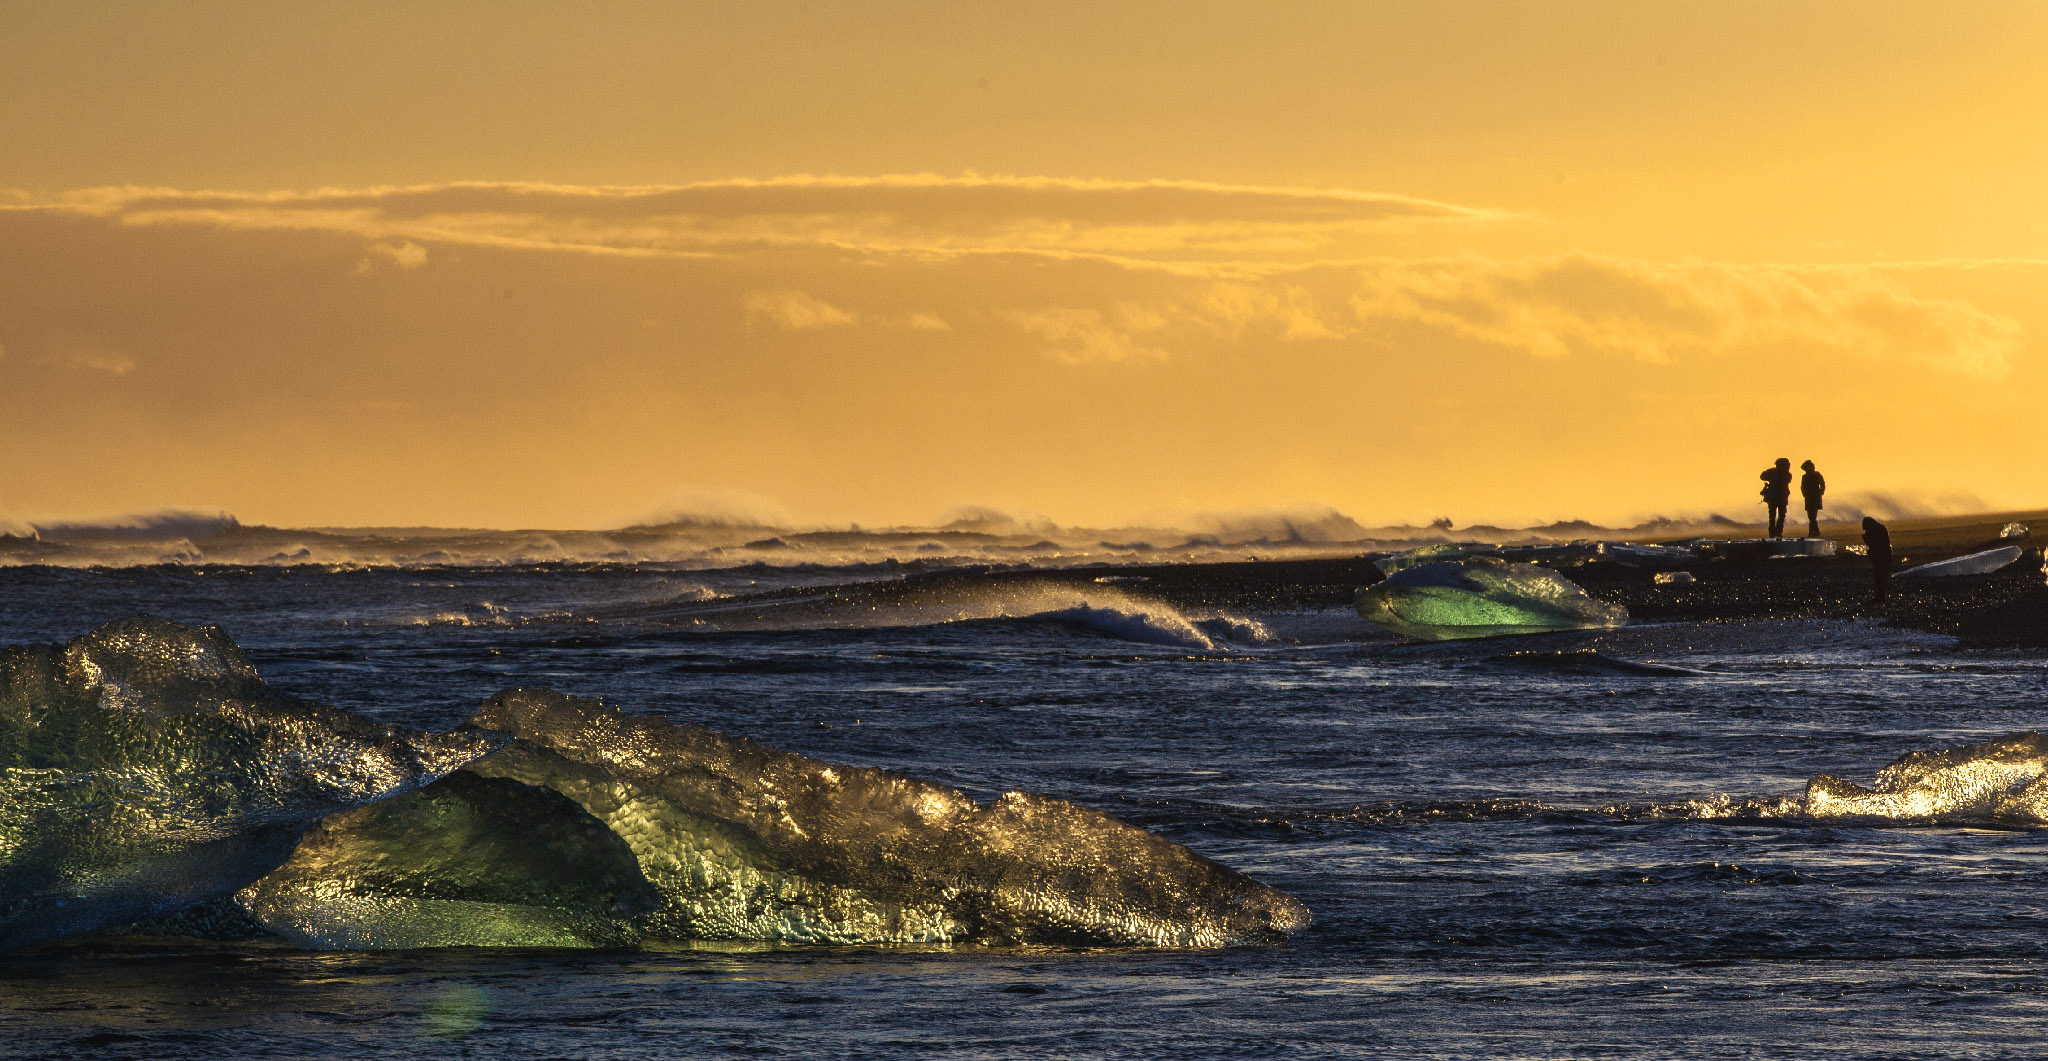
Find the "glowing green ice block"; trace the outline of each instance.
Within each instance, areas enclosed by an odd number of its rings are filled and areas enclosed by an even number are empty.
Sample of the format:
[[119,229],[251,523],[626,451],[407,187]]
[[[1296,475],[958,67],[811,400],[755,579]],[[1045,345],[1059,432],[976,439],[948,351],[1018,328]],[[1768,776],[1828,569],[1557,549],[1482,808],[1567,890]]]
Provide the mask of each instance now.
[[1397,571],[1381,582],[1361,590],[1354,601],[1360,617],[1399,634],[1429,641],[1619,627],[1629,618],[1626,608],[1594,599],[1579,586],[1548,569],[1531,564],[1511,563],[1491,558],[1473,558],[1456,561],[1431,563]]

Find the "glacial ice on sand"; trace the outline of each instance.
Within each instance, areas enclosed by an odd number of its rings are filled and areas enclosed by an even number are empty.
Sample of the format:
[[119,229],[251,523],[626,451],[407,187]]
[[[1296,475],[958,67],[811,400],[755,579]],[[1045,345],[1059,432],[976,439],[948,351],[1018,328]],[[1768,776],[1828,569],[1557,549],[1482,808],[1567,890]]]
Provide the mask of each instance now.
[[1401,570],[1356,594],[1355,607],[1361,617],[1398,634],[1429,640],[1441,640],[1618,627],[1629,617],[1625,607],[1596,600],[1576,584],[1541,566],[1478,557],[1463,560],[1431,563]]
[[1695,565],[1703,560],[1702,551],[1695,546],[1682,544],[1643,544],[1623,542],[1603,542],[1602,547],[1602,558],[1617,565],[1633,568],[1670,569]]
[[2022,552],[2019,546],[2003,546],[1945,560],[1920,565],[1899,572],[1897,577],[1947,577],[1993,573],[2009,565],[2018,559]]
[[0,950],[165,914],[241,888],[282,862],[305,829],[325,817],[424,785],[487,750],[500,739],[483,733],[439,735],[391,729],[332,708],[275,694],[265,686],[245,655],[220,629],[140,617],[105,625],[67,644],[0,649]]
[[1499,554],[1500,549],[1498,545],[1476,542],[1454,542],[1422,546],[1376,559],[1373,564],[1384,574],[1390,575],[1429,563],[1449,561],[1474,556]]

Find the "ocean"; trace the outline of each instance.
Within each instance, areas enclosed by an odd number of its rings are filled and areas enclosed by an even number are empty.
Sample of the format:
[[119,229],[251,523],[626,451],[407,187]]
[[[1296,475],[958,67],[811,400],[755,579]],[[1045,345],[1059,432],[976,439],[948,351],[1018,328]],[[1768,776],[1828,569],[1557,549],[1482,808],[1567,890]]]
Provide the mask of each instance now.
[[1245,598],[1208,608],[1159,599],[1141,573],[1035,587],[1006,569],[952,568],[940,592],[903,564],[531,563],[0,566],[0,644],[63,641],[137,613],[224,628],[276,689],[391,723],[445,731],[503,688],[543,686],[839,763],[874,766],[956,786],[983,801],[1015,788],[1073,802],[1158,834],[1299,899],[1315,922],[1284,941],[1215,949],[705,943],[624,950],[308,951],[274,940],[208,942],[172,937],[68,939],[0,957],[0,1052],[12,1057],[1489,1057],[1986,1057],[2036,1053],[2048,1022],[2048,836],[2025,819],[1954,806],[1933,814],[1811,815],[1802,801],[1809,778],[1829,773],[1866,786],[1893,759],[2043,727],[2048,665],[2039,653],[1963,652],[1949,638],[1850,619],[1637,622],[1616,630],[1473,642],[1414,644],[1368,627],[1343,603]]

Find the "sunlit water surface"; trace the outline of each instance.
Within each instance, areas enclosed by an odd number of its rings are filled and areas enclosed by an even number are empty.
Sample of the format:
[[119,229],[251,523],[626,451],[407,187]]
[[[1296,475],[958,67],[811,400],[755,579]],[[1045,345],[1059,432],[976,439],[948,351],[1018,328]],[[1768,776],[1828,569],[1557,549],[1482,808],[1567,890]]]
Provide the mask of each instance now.
[[[2047,724],[2048,661],[1957,653],[1945,639],[1844,622],[1670,624],[1501,644],[1405,646],[1336,611],[1246,614],[1203,647],[1141,636],[1170,622],[1119,624],[1094,615],[806,626],[727,632],[676,618],[667,603],[761,588],[763,572],[679,573],[625,569],[452,571],[0,570],[0,641],[62,640],[136,612],[225,627],[280,689],[395,721],[447,728],[505,686],[548,685],[839,761],[883,766],[959,785],[982,798],[1016,787],[1093,805],[1299,896],[1317,916],[1313,928],[1278,946],[1210,952],[746,948],[634,952],[307,953],[276,945],[81,942],[0,960],[0,1052],[13,1056],[835,1056],[1963,1057],[2033,1053],[2048,1026],[2048,833],[1950,824],[1839,825],[1806,820],[1795,811],[1806,779],[1823,771],[1862,781],[1904,751],[1962,744]],[[1585,647],[1699,673],[1640,675],[1497,656]]]

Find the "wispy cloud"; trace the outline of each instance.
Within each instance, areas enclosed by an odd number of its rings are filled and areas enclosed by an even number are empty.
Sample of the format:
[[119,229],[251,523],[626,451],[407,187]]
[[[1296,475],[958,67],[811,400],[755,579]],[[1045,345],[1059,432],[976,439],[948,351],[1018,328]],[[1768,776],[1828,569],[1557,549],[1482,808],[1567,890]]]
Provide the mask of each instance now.
[[94,351],[73,350],[52,359],[52,363],[66,367],[98,373],[117,378],[129,375],[136,369],[137,363],[133,358]]
[[1169,351],[1155,343],[1156,337],[1168,328],[1168,318],[1157,309],[1127,302],[1108,310],[1062,306],[1006,311],[1000,316],[1023,331],[1044,341],[1049,355],[1070,364],[1135,362],[1142,363],[1167,361]]
[[1351,190],[1254,186],[1188,181],[1118,181],[1006,176],[893,175],[874,177],[801,176],[652,187],[594,187],[515,183],[471,183],[297,192],[233,193],[102,187],[0,207],[89,213],[131,224],[188,224],[345,232],[378,241],[379,251],[408,268],[423,260],[407,247],[439,242],[630,254],[714,254],[781,246],[822,246],[853,253],[931,255],[1006,253],[1103,256],[1137,261],[1257,257],[1282,259],[1317,253],[1394,225],[1486,223],[1505,217],[1498,212],[1411,197]]
[[357,272],[368,272],[374,269],[379,260],[403,270],[416,269],[428,263],[427,249],[409,240],[375,243],[367,247],[367,253]]
[[825,302],[801,290],[782,289],[750,291],[744,298],[745,317],[750,325],[767,324],[794,331],[852,327],[859,322],[856,315]]
[[1046,342],[1051,355],[1066,362],[1167,362],[1173,350],[1189,344],[1251,344],[1316,340],[1360,342],[1396,323],[1447,340],[1492,346],[1542,358],[1622,357],[1653,364],[1712,361],[1740,355],[1802,358],[1818,353],[1876,362],[1926,365],[1979,380],[2001,378],[2023,352],[2026,332],[2018,320],[1957,299],[1916,294],[1898,271],[1856,266],[1828,267],[1655,262],[1585,255],[1508,260],[1477,258],[1362,261],[1269,279],[1187,283],[1173,297],[1007,310],[998,318]]
[[952,326],[942,317],[935,313],[919,311],[905,314],[893,319],[891,323],[898,327],[911,331],[930,332],[946,332],[952,330]]
[[1672,264],[1587,255],[1506,261],[1478,259],[1375,263],[1362,267],[1363,287],[1350,301],[1360,321],[1409,320],[1467,338],[1552,358],[1582,352],[1620,354],[1656,364],[1768,348],[1829,350],[1882,361],[1927,363],[1971,376],[1996,377],[2005,373],[2022,349],[2023,329],[2018,321],[1959,300],[1918,295],[1890,271],[1854,266],[1825,268],[1692,262]]
[[[2024,448],[2043,368],[2030,344],[2047,313],[2026,296],[2048,272],[2043,263],[1773,264],[1649,260],[1589,254],[1508,257],[1456,252],[1467,240],[1406,239],[1411,254],[1309,253],[1263,270],[1181,269],[1207,250],[1164,250],[1138,268],[1030,233],[1085,230],[1129,253],[1145,238],[1172,242],[1188,203],[1206,203],[1269,236],[1294,223],[1465,225],[1427,210],[1351,197],[1126,187],[1130,224],[1076,182],[1020,182],[1003,211],[942,181],[931,187],[735,189],[729,213],[797,237],[683,252],[652,200],[546,192],[535,202],[595,202],[614,214],[520,207],[522,191],[451,192],[431,208],[409,192],[217,197],[220,221],[166,219],[205,196],[138,192],[0,209],[0,444],[25,457],[0,468],[0,489],[28,504],[117,504],[210,488],[230,466],[259,494],[325,512],[336,483],[387,482],[426,512],[458,493],[478,521],[514,520],[540,477],[584,498],[652,496],[680,453],[708,480],[769,488],[834,513],[869,493],[905,504],[981,491],[1026,503],[1088,489],[1113,506],[1248,508],[1313,496],[1427,515],[1483,493],[1496,512],[1571,513],[1609,495],[1604,473],[1721,484],[1791,423],[1819,438],[1856,439],[1862,473],[1842,464],[1838,489],[1937,480],[1956,462]],[[963,212],[960,254],[798,241],[825,192],[869,204],[815,223],[895,239],[948,228],[940,203]],[[2037,488],[2017,459],[1978,487],[1991,497]],[[1118,453],[1122,475],[1078,486],[1070,469],[1101,464]],[[1705,486],[1640,504],[1721,504]],[[137,471],[125,453],[175,449],[178,456]],[[1570,497],[1548,469],[1578,461]],[[876,203],[923,202],[902,224]],[[873,478],[874,467],[934,469],[929,475]],[[754,197],[789,194],[772,218]],[[1045,227],[1058,205],[1077,220]]]

